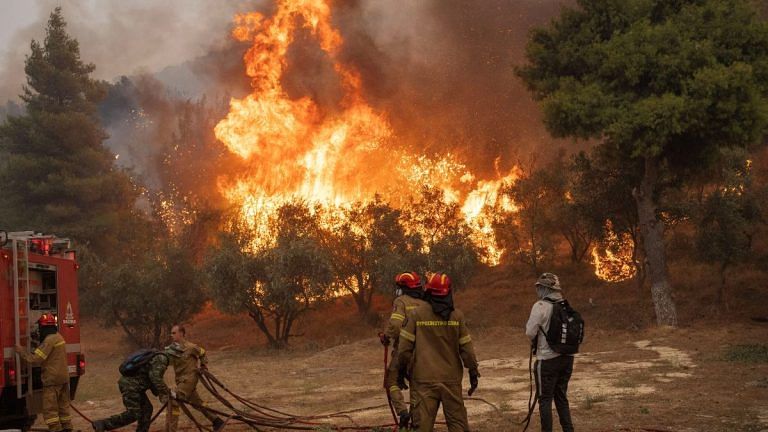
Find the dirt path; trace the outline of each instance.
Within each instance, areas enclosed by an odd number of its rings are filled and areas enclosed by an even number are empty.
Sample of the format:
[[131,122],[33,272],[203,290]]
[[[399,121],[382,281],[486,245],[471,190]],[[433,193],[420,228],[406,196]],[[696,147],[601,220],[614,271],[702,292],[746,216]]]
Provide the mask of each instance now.
[[[742,341],[767,340],[765,327],[732,326],[727,328],[666,330],[659,329],[630,333],[595,332],[577,359],[569,393],[574,420],[578,429],[593,431],[640,431],[644,428],[671,431],[768,431],[768,365],[722,361],[722,353],[727,344]],[[280,410],[303,415],[318,414],[384,404],[386,400],[381,386],[383,351],[377,340],[373,339],[355,342],[316,352],[274,354],[261,351],[238,350],[210,352],[211,370],[235,392]],[[477,396],[494,404],[500,411],[477,401],[466,402],[474,431],[505,431],[522,430],[513,424],[524,417],[529,393],[527,346],[517,332],[502,327],[479,332],[475,337],[482,376]],[[116,386],[118,357],[97,355],[90,356],[91,367],[81,387],[81,399],[75,403],[90,417],[98,419],[122,408]],[[387,423],[391,418],[386,407],[354,414],[355,421],[365,424]],[[86,423],[79,420],[75,426],[88,430]],[[538,430],[538,424],[535,418],[530,430]],[[244,429],[233,424],[232,429]]]

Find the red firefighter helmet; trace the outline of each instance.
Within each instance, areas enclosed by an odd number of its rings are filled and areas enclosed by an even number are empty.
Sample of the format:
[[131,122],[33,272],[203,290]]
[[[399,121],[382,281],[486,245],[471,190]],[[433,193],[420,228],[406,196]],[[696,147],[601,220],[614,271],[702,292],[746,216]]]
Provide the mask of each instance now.
[[406,288],[411,289],[421,289],[422,285],[420,276],[414,272],[407,272],[396,275],[395,280],[396,285]]
[[38,325],[41,326],[56,326],[57,322],[56,318],[53,314],[45,313],[38,319]]
[[447,274],[441,273],[433,273],[428,279],[425,288],[426,292],[427,292],[434,296],[438,297],[442,297],[446,296],[450,293],[451,289],[451,281]]

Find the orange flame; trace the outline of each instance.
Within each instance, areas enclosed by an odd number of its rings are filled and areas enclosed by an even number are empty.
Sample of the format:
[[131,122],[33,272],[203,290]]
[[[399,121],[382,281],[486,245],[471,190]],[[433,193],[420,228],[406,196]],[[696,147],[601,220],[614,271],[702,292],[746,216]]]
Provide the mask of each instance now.
[[596,276],[603,281],[612,282],[619,282],[633,278],[637,272],[633,262],[633,256],[634,242],[630,235],[626,232],[619,236],[613,230],[613,226],[611,221],[607,220],[605,226],[605,231],[606,235],[601,245],[593,247],[591,254]]
[[[449,154],[437,160],[384,147],[392,138],[392,130],[386,116],[369,106],[362,93],[362,84],[359,72],[340,60],[343,39],[331,22],[330,0],[277,0],[274,14],[270,18],[255,12],[235,16],[234,39],[253,43],[244,58],[247,75],[252,79],[253,92],[242,99],[231,99],[229,114],[215,126],[215,136],[244,161],[247,170],[236,178],[221,177],[218,187],[230,202],[239,206],[242,216],[257,233],[262,232],[269,215],[283,203],[296,198],[328,208],[344,206],[352,202],[370,200],[375,193],[383,193],[393,204],[418,190],[414,185],[428,184],[443,189],[446,201],[459,202],[466,196],[462,209],[465,218],[476,233],[475,240],[481,248],[490,249],[488,263],[495,264],[502,252],[496,249],[487,209],[515,210],[514,204],[500,197],[499,190],[503,183],[514,180],[518,174],[514,171],[493,181],[478,181],[477,190],[471,191],[476,179],[454,155]],[[343,94],[337,107],[323,107],[310,97],[291,98],[283,87],[283,79],[288,65],[286,55],[298,31],[303,31],[314,38],[332,64]]]

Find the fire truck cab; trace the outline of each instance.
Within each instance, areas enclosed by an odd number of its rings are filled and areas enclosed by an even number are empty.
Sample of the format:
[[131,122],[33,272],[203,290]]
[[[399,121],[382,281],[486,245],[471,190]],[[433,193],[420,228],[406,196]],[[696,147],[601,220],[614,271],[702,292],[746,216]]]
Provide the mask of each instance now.
[[81,351],[77,275],[78,266],[75,253],[69,240],[50,235],[37,234],[31,231],[19,232],[0,231],[0,347],[2,354],[0,365],[0,429],[29,429],[42,409],[42,386],[39,367],[31,366],[21,360],[14,350],[14,345],[21,345],[31,352],[40,343],[37,322],[42,313],[50,313],[56,316],[59,332],[65,340],[70,381],[70,396],[74,398],[80,376],[85,372],[85,360]]

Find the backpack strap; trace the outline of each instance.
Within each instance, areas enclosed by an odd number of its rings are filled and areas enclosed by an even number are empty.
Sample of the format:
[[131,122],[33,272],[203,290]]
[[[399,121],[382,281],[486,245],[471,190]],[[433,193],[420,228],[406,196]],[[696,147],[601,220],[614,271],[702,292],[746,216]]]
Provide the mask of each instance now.
[[563,299],[557,300],[546,297],[545,297],[540,300],[553,304],[565,302],[565,299]]

